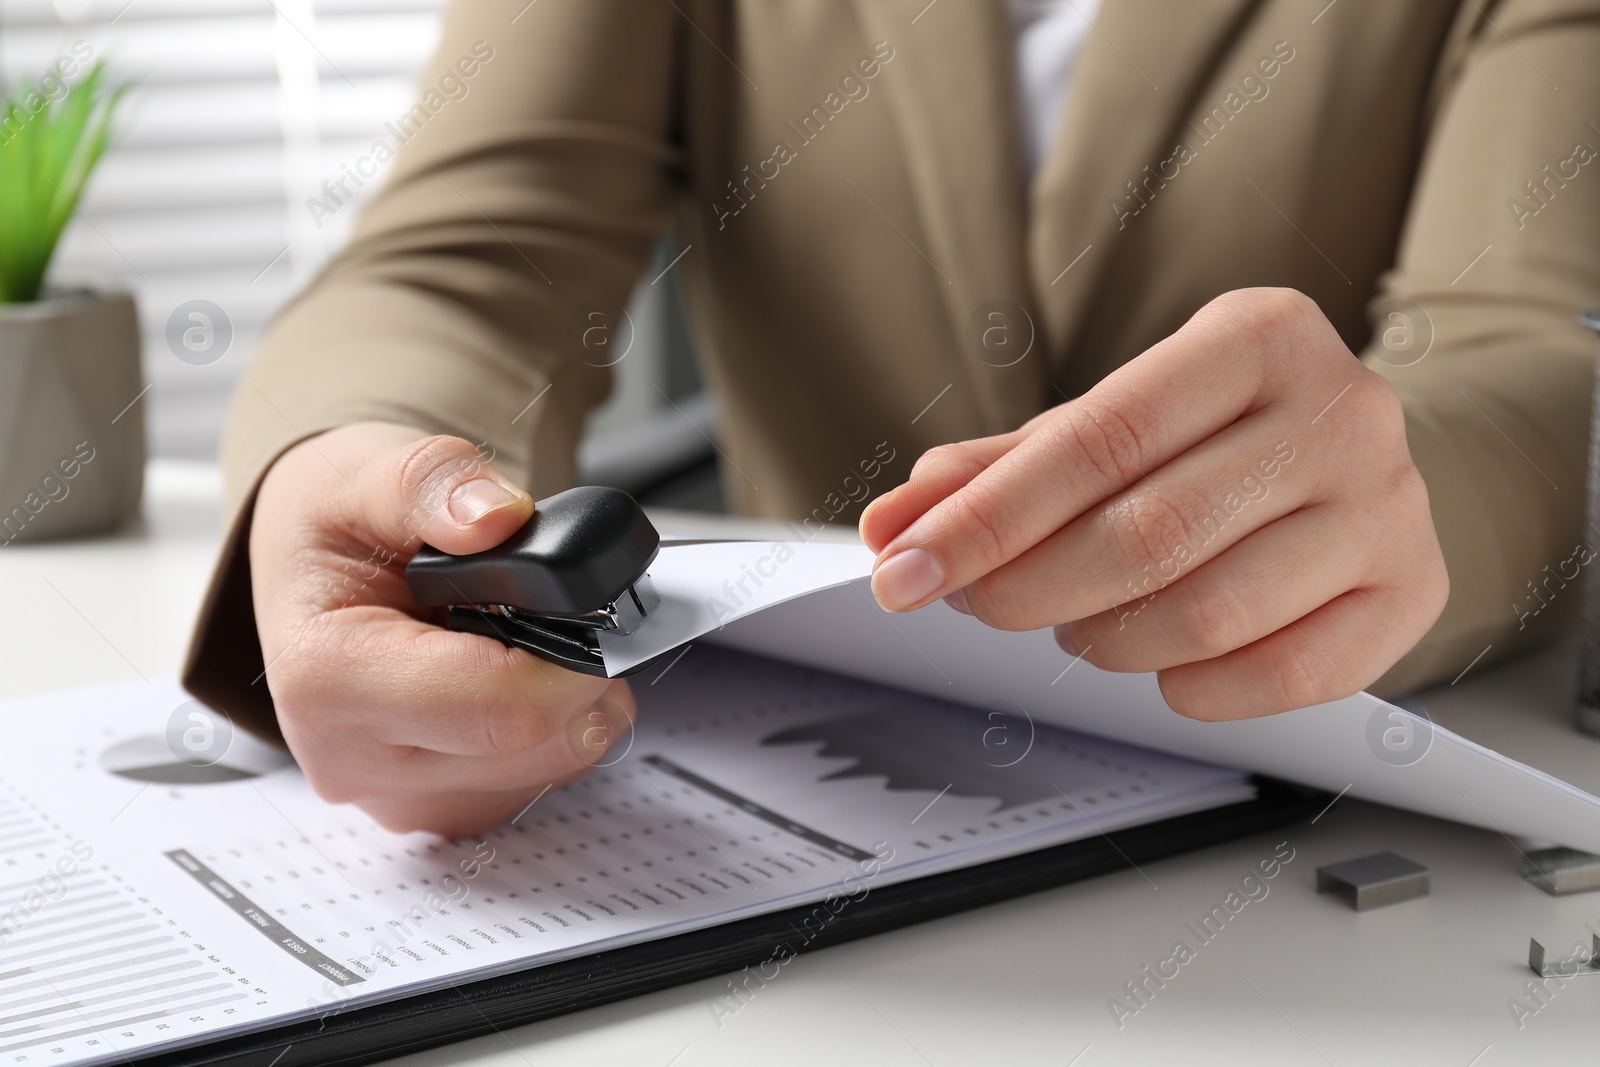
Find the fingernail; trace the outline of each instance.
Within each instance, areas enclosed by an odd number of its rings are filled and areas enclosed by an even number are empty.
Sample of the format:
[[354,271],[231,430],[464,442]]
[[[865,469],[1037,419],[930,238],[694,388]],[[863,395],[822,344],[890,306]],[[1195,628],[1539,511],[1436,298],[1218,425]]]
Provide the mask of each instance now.
[[970,616],[974,614],[968,605],[964,588],[960,588],[942,598],[949,606],[961,613]]
[[912,548],[896,554],[878,566],[872,576],[873,591],[880,604],[888,611],[901,611],[908,610],[934,592],[945,583],[942,568],[933,553],[921,548]]
[[1059,647],[1069,655],[1075,658],[1081,656],[1081,650],[1073,635],[1071,624],[1060,624],[1055,627],[1055,638]]
[[491,512],[514,503],[519,497],[497,482],[486,478],[476,478],[463,483],[455,488],[450,495],[448,503],[449,512],[456,521],[463,524],[472,524]]

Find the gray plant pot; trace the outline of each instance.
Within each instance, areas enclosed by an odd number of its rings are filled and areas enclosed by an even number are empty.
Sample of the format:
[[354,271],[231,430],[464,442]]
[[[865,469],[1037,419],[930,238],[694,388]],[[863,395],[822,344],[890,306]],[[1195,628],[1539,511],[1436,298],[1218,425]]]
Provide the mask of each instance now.
[[135,303],[126,292],[63,292],[30,304],[0,305],[0,546],[109,531],[119,526],[139,508],[145,457],[144,404],[129,406],[141,392],[140,343]]

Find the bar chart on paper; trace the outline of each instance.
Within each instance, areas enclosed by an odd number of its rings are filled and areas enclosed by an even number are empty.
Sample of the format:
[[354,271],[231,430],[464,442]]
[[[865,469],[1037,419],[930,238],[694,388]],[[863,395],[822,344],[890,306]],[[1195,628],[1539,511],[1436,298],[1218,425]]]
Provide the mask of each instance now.
[[[94,852],[83,840],[70,840],[12,788],[0,796],[0,869],[9,875],[0,888],[6,918],[0,960],[0,1060],[21,1058],[9,1055],[36,1045],[45,1033],[56,1041],[77,1039],[87,1050],[107,1050],[116,1033],[129,1033],[127,1027],[153,1023],[158,1032],[172,1016],[219,1020],[237,1012],[235,1004],[261,992],[240,988],[249,978],[223,967],[135,886],[105,870],[84,868]],[[42,865],[46,872],[18,878]]]
[[34,697],[0,706],[5,728],[34,759],[5,765],[0,790],[0,1065],[111,1062],[454,985],[815,901],[852,886],[884,884],[1250,798],[1254,789],[1240,773],[1032,724],[1022,709],[965,709],[735,652],[698,646],[661,679],[636,679],[641,723],[589,775],[537,798],[513,820],[472,841],[387,832],[356,809],[322,803],[287,757],[240,734],[221,758],[200,769],[176,756],[164,737],[186,698],[173,682],[139,683]]

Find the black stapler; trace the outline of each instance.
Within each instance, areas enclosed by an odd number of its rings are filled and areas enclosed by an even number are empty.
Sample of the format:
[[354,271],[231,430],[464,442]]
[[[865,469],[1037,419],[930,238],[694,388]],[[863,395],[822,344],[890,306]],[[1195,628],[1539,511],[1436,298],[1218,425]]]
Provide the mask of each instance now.
[[475,554],[454,557],[425,544],[406,567],[408,585],[419,604],[450,607],[445,625],[449,629],[491,637],[572,670],[600,677],[608,676],[599,640],[602,633],[630,634],[660,604],[646,571],[659,552],[660,536],[638,503],[624,491],[601,487],[577,487],[536,502],[534,517],[500,546]]

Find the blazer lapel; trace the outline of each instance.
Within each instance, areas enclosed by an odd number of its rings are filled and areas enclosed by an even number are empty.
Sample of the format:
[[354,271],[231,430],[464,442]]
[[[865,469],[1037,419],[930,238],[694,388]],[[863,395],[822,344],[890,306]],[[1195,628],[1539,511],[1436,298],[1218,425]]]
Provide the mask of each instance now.
[[[898,129],[921,230],[930,246],[923,250],[936,268],[952,327],[962,349],[966,384],[990,433],[1008,430],[1037,410],[1048,381],[1044,347],[1027,275],[1025,186],[1017,127],[1011,31],[1001,0],[854,0],[857,16],[869,40],[887,40],[896,50],[882,77]],[[980,321],[1010,330],[1006,355],[985,354],[980,347],[985,327]],[[1032,352],[1012,363],[1007,355],[1027,345],[1031,336]]]
[[1137,206],[1128,186],[1145,178],[1144,169],[1170,154],[1197,96],[1225,52],[1227,43],[1260,0],[1105,0],[1081,51],[1073,84],[1055,139],[1032,189],[1027,252],[1032,283],[1043,313],[1043,330],[1052,362],[1068,359],[1072,343],[1123,225],[1114,206]]

